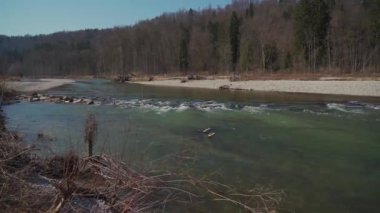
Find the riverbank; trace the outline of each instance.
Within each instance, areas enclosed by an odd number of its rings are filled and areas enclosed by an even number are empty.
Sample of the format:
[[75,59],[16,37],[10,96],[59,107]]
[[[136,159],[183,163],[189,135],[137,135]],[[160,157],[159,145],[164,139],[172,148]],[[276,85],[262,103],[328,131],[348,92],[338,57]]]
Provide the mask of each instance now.
[[193,88],[218,89],[243,90],[255,91],[276,92],[299,93],[324,94],[333,95],[367,96],[376,97],[380,97],[380,81],[372,80],[349,80],[345,81],[335,80],[313,80],[309,81],[303,80],[260,80],[238,81],[231,81],[227,79],[203,80],[193,80],[184,82],[177,79],[171,79],[167,80],[145,81],[138,81],[133,83],[156,86],[180,87]]
[[75,82],[74,80],[68,79],[56,79],[46,78],[44,79],[39,79],[15,81],[10,81],[6,84],[8,88],[16,91],[23,92],[27,92],[40,91],[50,89],[52,88],[61,86]]

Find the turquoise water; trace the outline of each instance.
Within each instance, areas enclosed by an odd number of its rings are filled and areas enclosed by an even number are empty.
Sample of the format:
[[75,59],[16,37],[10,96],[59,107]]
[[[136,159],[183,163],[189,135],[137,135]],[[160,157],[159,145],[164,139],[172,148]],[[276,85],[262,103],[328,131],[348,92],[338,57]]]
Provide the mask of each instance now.
[[[84,121],[88,112],[94,113],[99,123],[98,137],[95,149],[98,153],[103,152],[111,154],[129,163],[145,168],[154,168],[158,170],[183,170],[197,176],[211,175],[216,180],[241,188],[247,188],[259,185],[268,186],[274,189],[282,189],[287,193],[282,207],[284,212],[375,212],[379,209],[380,183],[380,105],[352,98],[342,97],[278,94],[239,92],[151,87],[112,83],[107,81],[98,80],[94,81],[82,81],[51,90],[46,93],[61,95],[99,97],[96,106],[41,103],[20,103],[5,107],[8,127],[19,131],[28,143],[37,143],[50,149],[44,149],[43,154],[56,153],[72,150],[85,153],[83,138]],[[38,131],[50,136],[52,141],[37,141]],[[210,127],[216,134],[213,138],[209,138],[200,131]]]

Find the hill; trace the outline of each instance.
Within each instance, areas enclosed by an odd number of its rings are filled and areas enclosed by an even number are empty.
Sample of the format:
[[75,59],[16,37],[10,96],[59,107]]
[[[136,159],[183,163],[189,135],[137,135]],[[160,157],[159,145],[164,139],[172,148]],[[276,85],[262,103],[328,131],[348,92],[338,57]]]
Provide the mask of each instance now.
[[9,75],[42,76],[90,75],[103,76],[133,73],[146,74],[176,74],[197,73],[224,74],[232,71],[253,73],[278,72],[302,72],[367,73],[380,72],[380,0],[277,0],[255,1],[243,0],[234,2],[223,8],[209,8],[198,10],[179,11],[175,13],[167,13],[153,19],[142,21],[132,26],[116,27],[112,29],[92,29],[70,32],[59,32],[48,35],[14,37],[0,36],[0,73]]

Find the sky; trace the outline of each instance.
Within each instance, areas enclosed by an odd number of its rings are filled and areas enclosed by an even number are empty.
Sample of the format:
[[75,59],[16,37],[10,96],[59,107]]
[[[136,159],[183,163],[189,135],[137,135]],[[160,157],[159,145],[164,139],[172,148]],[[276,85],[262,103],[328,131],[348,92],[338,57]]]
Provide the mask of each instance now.
[[231,2],[231,0],[0,0],[0,35],[16,36],[17,35],[27,35],[47,34],[59,31],[70,31],[83,29],[104,28],[110,28],[116,26],[132,25],[141,20],[152,18],[157,16],[165,12],[174,12],[183,9],[202,9],[210,6],[215,7],[220,6],[222,7]]

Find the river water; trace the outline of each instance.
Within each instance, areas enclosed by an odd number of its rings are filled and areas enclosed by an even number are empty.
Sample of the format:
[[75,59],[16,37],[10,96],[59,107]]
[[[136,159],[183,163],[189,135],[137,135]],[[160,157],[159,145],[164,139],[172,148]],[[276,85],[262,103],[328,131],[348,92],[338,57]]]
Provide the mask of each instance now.
[[[27,143],[35,143],[47,147],[42,154],[59,153],[72,150],[85,154],[85,145],[83,141],[84,121],[88,112],[95,114],[99,124],[95,153],[108,153],[136,166],[160,170],[184,170],[196,176],[212,175],[218,181],[242,188],[257,186],[264,186],[283,190],[287,193],[282,207],[284,212],[377,212],[380,206],[380,104],[372,100],[355,100],[355,98],[307,95],[292,95],[269,93],[236,92],[195,89],[152,87],[129,84],[117,84],[104,80],[83,81],[46,91],[49,94],[74,96],[98,97],[100,101],[93,105],[84,105],[22,102],[5,107],[8,128],[18,130]],[[50,137],[51,141],[40,142],[36,137],[39,132]],[[201,131],[207,128],[216,133],[211,139]]]

